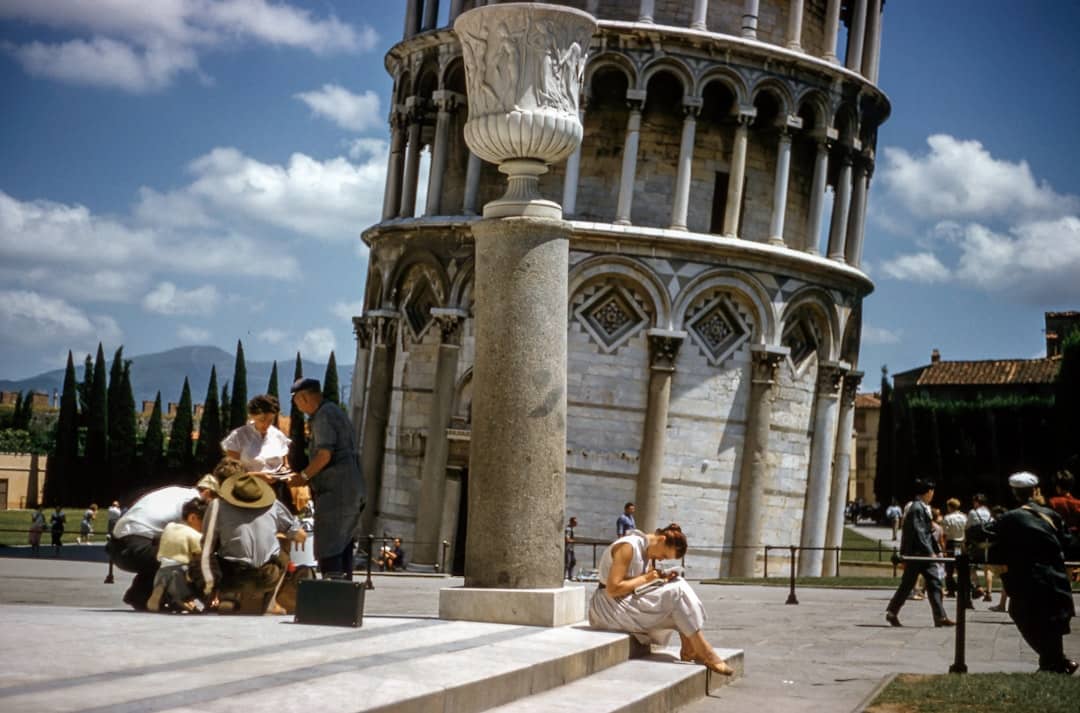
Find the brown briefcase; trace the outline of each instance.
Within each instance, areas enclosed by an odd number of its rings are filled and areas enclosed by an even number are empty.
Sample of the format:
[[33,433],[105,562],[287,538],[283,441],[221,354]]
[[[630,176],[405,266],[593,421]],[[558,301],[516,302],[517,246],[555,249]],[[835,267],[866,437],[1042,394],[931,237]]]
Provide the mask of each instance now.
[[321,579],[300,581],[298,585],[295,615],[295,623],[308,624],[360,627],[362,623],[365,590],[363,583],[344,580]]

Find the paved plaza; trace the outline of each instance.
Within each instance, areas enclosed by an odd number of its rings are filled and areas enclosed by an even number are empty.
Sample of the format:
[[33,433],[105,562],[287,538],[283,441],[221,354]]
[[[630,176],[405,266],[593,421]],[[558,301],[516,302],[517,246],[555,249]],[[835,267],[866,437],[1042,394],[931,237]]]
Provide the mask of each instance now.
[[[264,687],[288,682],[288,696],[305,696],[304,672],[342,676],[363,671],[374,692],[385,695],[389,681],[374,674],[380,664],[415,674],[415,686],[438,688],[438,677],[412,660],[438,651],[451,668],[476,669],[479,655],[491,664],[476,643],[494,644],[519,637],[528,629],[533,648],[546,646],[540,630],[437,620],[438,589],[462,584],[460,579],[398,575],[377,576],[367,599],[365,625],[359,630],[295,626],[289,617],[193,617],[140,614],[129,611],[119,601],[131,575],[118,572],[115,585],[102,584],[105,566],[99,562],[0,557],[0,623],[6,644],[0,653],[0,710],[232,710],[223,697],[250,703],[273,700],[273,696],[223,679],[223,665],[242,665],[250,678]],[[692,712],[853,711],[886,675],[896,672],[944,673],[953,659],[954,630],[933,628],[928,604],[911,600],[901,613],[904,628],[888,628],[882,616],[890,591],[799,589],[799,605],[785,605],[787,590],[769,587],[696,584],[709,613],[706,637],[718,647],[745,650],[745,676],[684,709]],[[1005,614],[990,613],[982,602],[968,618],[967,659],[971,672],[1034,671],[1037,661]],[[367,637],[368,647],[330,664],[318,656],[337,645]],[[1080,633],[1066,638],[1066,654],[1080,659]],[[141,689],[121,696],[125,686]],[[654,666],[678,666],[660,661]]]

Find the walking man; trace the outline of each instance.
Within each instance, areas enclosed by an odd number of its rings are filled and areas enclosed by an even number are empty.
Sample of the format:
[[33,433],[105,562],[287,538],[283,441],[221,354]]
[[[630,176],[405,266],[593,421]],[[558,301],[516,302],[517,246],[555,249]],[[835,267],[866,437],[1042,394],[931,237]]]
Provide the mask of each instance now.
[[[917,479],[914,483],[915,498],[906,506],[902,520],[900,552],[903,556],[916,557],[941,557],[940,547],[932,532],[932,513],[930,505],[934,495],[934,483]],[[904,563],[904,571],[901,581],[888,606],[885,618],[891,626],[901,626],[898,614],[915,585],[917,578],[921,574],[925,580],[926,592],[936,627],[955,626],[954,622],[947,617],[942,598],[942,581],[938,563],[930,561],[909,561]]]
[[617,533],[617,537],[622,537],[630,531],[636,529],[636,525],[634,515],[636,509],[633,502],[627,502],[624,506],[624,513],[618,517],[616,525]]

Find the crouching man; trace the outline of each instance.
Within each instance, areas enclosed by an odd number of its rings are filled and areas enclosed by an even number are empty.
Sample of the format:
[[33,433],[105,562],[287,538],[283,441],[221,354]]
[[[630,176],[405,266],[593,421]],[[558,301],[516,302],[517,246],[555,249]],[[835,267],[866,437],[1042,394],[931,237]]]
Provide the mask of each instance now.
[[219,498],[210,504],[204,522],[204,544],[197,577],[201,579],[198,583],[205,595],[216,602],[220,612],[254,614],[286,612],[275,603],[275,595],[288,570],[289,558],[277,535],[301,544],[307,537],[299,521],[276,499],[271,485],[256,475],[247,473],[239,461],[229,459],[218,466],[215,472],[226,476],[219,489]]

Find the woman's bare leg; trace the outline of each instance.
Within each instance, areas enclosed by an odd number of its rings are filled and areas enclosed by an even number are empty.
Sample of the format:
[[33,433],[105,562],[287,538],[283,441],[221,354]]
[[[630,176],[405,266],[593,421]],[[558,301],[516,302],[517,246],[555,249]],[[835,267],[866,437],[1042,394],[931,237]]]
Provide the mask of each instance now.
[[681,642],[680,659],[683,661],[696,661],[695,647],[689,638],[680,632],[679,634]]
[[722,675],[732,675],[735,671],[729,667],[706,640],[700,630],[688,638],[696,653],[697,660],[711,670]]

